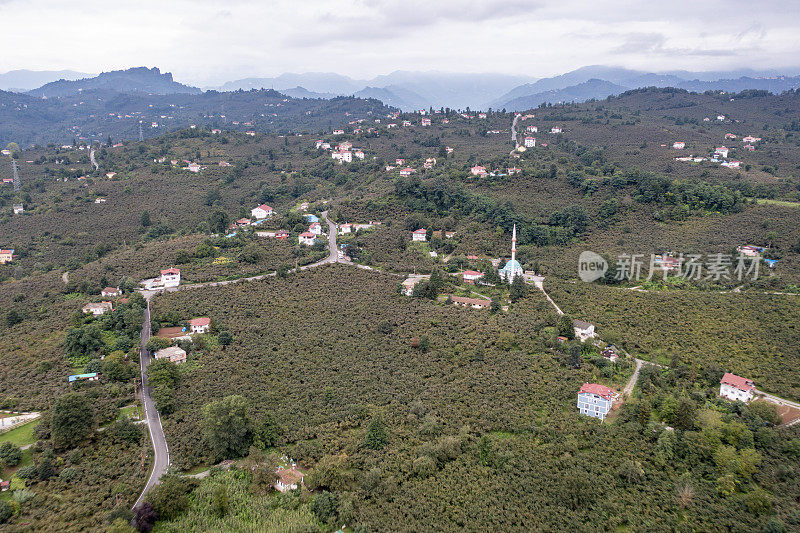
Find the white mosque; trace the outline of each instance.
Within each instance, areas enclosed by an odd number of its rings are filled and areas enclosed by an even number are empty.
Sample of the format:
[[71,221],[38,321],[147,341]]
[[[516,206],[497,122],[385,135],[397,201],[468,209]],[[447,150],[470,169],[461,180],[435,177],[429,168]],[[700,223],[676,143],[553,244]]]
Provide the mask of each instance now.
[[498,271],[500,276],[509,283],[512,283],[515,277],[520,276],[524,276],[524,272],[520,264],[516,259],[516,224],[513,227],[512,240],[511,259],[505,264],[503,268]]

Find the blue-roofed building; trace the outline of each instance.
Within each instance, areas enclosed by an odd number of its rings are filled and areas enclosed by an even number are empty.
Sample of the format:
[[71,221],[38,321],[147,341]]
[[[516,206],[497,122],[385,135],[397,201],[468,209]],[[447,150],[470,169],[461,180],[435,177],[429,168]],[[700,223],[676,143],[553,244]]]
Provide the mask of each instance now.
[[310,223],[319,222],[319,218],[315,215],[311,214],[307,214],[305,215],[304,216],[306,220],[306,221]]
[[99,379],[98,373],[95,372],[91,373],[87,373],[74,375],[70,375],[67,380],[71,383],[77,381],[85,381],[83,380],[91,381],[95,381]]
[[524,276],[524,271],[519,263],[516,259],[516,225],[514,225],[512,235],[511,259],[507,262],[503,268],[498,271],[500,277],[509,283],[512,283],[515,278]]

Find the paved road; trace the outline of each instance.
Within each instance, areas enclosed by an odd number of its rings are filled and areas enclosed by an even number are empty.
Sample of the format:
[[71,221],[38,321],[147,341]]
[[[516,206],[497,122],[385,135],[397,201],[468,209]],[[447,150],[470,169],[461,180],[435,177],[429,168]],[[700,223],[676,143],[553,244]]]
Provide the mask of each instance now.
[[95,152],[94,148],[90,148],[90,160],[92,165],[94,166],[95,170],[99,170],[99,165],[96,161],[95,156]]
[[145,346],[150,337],[150,301],[148,296],[141,336],[140,363],[142,384],[141,395],[150,436],[153,447],[154,455],[153,467],[149,478],[141,494],[134,505],[134,509],[140,504],[148,490],[160,482],[162,476],[170,465],[169,453],[159,414],[154,405],[151,395],[151,388],[147,386],[146,375],[146,369],[150,362],[151,358]]
[[543,286],[544,276],[534,276],[533,280],[535,285],[544,295],[548,301],[555,309],[558,315],[564,315],[564,313],[556,303],[552,299],[545,290]]

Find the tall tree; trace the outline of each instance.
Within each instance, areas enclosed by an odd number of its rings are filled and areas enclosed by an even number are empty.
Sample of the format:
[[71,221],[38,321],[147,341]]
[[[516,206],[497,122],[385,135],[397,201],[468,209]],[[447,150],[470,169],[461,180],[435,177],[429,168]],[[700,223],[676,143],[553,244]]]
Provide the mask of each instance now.
[[57,448],[68,448],[73,447],[87,438],[92,433],[94,426],[94,406],[92,402],[87,396],[77,393],[68,393],[58,398],[53,408],[51,420],[51,431],[54,443]]
[[253,425],[248,413],[249,401],[241,395],[230,395],[218,400],[213,401],[202,408],[204,437],[216,455],[221,458],[228,458],[245,456],[253,440]]

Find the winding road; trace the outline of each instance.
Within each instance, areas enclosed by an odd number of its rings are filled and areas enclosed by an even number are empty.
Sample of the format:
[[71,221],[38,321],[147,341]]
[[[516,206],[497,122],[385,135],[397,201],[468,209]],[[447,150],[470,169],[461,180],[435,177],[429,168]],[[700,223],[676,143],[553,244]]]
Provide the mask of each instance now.
[[151,324],[150,319],[150,296],[146,296],[147,302],[141,334],[140,361],[141,377],[141,397],[150,436],[153,447],[154,456],[153,467],[144,489],[135,503],[134,508],[139,506],[148,490],[158,483],[170,465],[169,453],[159,414],[154,405],[151,395],[152,389],[147,384],[146,369],[151,360],[150,352],[146,349],[146,344],[150,337]]
[[[149,490],[160,482],[161,478],[170,466],[169,452],[159,413],[155,407],[151,395],[152,389],[147,384],[146,370],[151,360],[151,356],[146,346],[151,330],[150,303],[152,297],[163,291],[140,291],[147,301],[141,334],[140,365],[142,389],[141,397],[145,412],[145,418],[153,446],[154,460],[152,470],[145,486],[133,507],[138,507]],[[327,211],[322,214],[328,224],[329,234],[329,256],[317,262],[301,267],[297,270],[305,270],[328,264],[340,262],[337,241],[338,226],[328,218]],[[222,286],[241,282],[258,280],[276,276],[277,272],[234,280],[184,285],[164,290],[170,292],[207,287]]]
[[95,156],[95,149],[91,147],[90,152],[90,161],[93,166],[94,166],[95,170],[99,170],[99,165],[96,161]]

